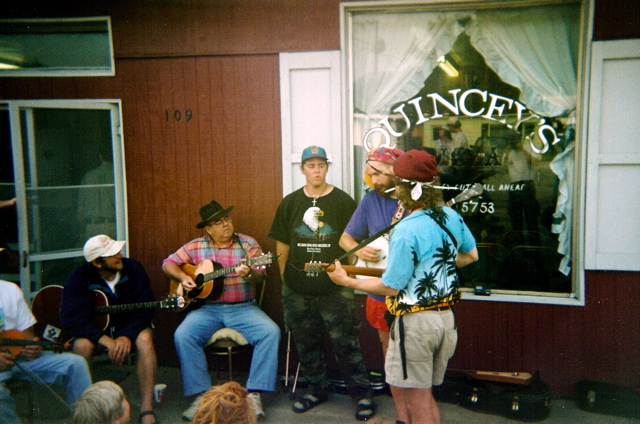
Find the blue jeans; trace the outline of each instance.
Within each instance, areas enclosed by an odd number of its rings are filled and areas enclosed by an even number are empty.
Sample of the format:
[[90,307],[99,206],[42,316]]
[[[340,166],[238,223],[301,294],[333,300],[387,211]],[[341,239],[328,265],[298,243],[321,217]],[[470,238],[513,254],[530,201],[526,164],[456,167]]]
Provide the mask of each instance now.
[[203,347],[212,334],[222,328],[231,328],[241,333],[254,348],[249,375],[246,385],[247,390],[275,391],[278,365],[278,354],[280,339],[280,328],[256,305],[255,301],[233,305],[208,303],[196,310],[189,312],[174,334],[174,339],[181,366],[184,395],[189,396],[206,392],[211,386],[211,379],[206,358]]
[[[31,361],[19,360],[20,366],[35,374],[48,384],[58,383],[65,386],[67,403],[72,406],[82,393],[92,383],[87,363],[83,357],[70,353],[63,353],[43,352],[39,358]],[[9,369],[0,373],[0,422],[4,424],[19,424],[20,422],[15,412],[15,405],[4,383],[13,379],[25,380],[35,384],[28,375],[15,365]]]

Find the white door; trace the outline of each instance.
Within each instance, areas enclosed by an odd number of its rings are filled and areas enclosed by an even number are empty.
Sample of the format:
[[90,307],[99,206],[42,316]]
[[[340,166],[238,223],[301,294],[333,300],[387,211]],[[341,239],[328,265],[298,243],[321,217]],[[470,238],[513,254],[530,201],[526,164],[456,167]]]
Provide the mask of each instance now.
[[283,196],[305,185],[305,180],[299,169],[302,151],[308,146],[317,145],[325,148],[331,163],[326,181],[348,192],[351,192],[347,169],[349,161],[347,145],[342,141],[340,73],[340,51],[327,51],[323,52],[280,53],[280,75],[283,175]]
[[18,274],[9,279],[19,282],[28,299],[43,286],[54,284],[64,285],[71,270],[83,262],[82,247],[88,237],[102,233],[121,239],[127,239],[123,151],[120,133],[120,105],[118,101],[98,101],[43,100],[39,101],[3,101],[2,114],[8,115],[9,129],[0,138],[4,148],[10,143],[14,181],[1,181],[3,197],[10,197],[12,188],[17,201],[15,207],[17,211],[17,240],[5,239],[6,246],[18,253]]

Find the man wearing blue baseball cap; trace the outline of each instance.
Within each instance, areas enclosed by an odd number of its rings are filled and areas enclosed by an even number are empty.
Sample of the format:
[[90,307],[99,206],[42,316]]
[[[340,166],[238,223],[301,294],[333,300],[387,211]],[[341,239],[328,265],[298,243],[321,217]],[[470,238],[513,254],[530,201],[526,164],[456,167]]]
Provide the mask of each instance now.
[[346,193],[325,181],[329,165],[325,149],[319,146],[309,146],[303,150],[301,157],[301,171],[306,180],[306,185],[286,196],[278,208],[269,235],[276,241],[282,284],[283,311],[286,325],[292,332],[301,363],[301,370],[309,384],[307,394],[298,398],[292,408],[295,413],[303,413],[328,400],[329,392],[324,347],[324,334],[327,329],[337,359],[351,395],[357,403],[356,418],[364,421],[374,416],[375,406],[366,368],[362,356],[358,339],[361,328],[360,322],[355,312],[354,291],[334,285],[325,272],[310,274],[305,271],[306,264],[314,262],[331,263],[344,253],[339,244],[340,238],[356,206],[355,201]]

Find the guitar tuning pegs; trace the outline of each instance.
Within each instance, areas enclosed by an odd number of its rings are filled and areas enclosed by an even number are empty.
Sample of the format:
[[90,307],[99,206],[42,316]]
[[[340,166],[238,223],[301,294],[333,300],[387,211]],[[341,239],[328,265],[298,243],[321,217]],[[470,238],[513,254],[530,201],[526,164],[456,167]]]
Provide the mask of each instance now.
[[319,267],[321,263],[322,262],[316,261],[311,261],[311,262],[307,264],[306,268],[307,272],[306,275],[309,277],[318,277],[320,274]]

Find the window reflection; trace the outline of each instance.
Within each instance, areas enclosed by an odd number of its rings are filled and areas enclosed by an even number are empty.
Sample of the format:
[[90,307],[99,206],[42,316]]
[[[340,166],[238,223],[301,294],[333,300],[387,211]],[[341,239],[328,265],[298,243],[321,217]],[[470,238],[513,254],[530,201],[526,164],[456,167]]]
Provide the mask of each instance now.
[[[353,141],[356,161],[355,176],[362,175],[363,152],[382,144],[396,145],[403,150],[422,149],[429,151],[439,160],[441,183],[452,188],[445,191],[445,200],[452,198],[474,183],[482,183],[486,191],[481,196],[456,206],[476,237],[482,260],[462,270],[463,284],[469,287],[484,285],[492,289],[534,292],[571,293],[571,224],[573,173],[573,135],[575,122],[579,4],[496,10],[389,13],[354,13],[352,46],[354,85]],[[355,194],[359,199],[367,188],[361,185]]]

